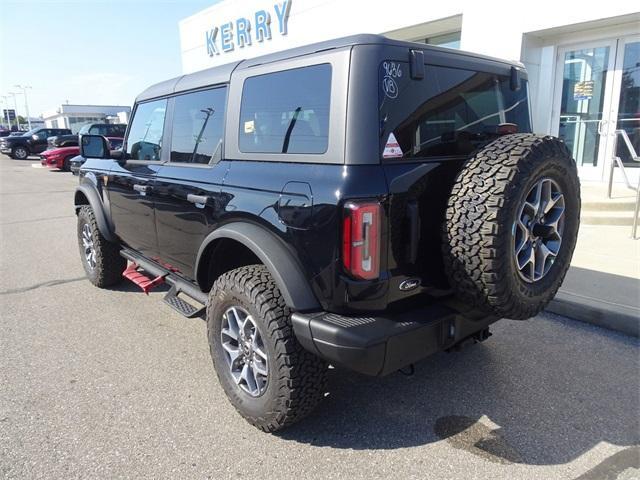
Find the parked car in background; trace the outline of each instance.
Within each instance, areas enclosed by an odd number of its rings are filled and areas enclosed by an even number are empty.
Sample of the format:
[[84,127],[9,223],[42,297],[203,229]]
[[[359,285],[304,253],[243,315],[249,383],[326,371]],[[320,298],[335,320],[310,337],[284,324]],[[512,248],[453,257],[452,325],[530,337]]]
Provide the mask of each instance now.
[[[46,150],[40,154],[41,160],[41,165],[51,168],[57,168],[64,171],[71,171],[71,162],[75,157],[79,157],[80,161],[78,163],[76,171],[84,162],[84,157],[79,156],[80,150],[76,144],[71,146],[51,148]],[[116,150],[122,147],[123,139],[121,138],[112,138],[107,138],[111,150]]]
[[44,128],[40,127],[31,130],[20,136],[10,136],[0,138],[0,152],[6,154],[15,159],[25,159],[30,155],[38,154],[47,148],[47,139],[52,136],[68,134],[72,133],[69,129],[51,128]]
[[79,148],[76,144],[75,146],[62,147],[58,148],[48,149],[40,154],[41,161],[41,165],[50,168],[57,168],[64,171],[70,171],[70,163],[71,159],[79,154]]
[[26,131],[19,130],[17,131],[12,131],[8,136],[12,137],[15,136],[21,136],[27,134],[25,133],[29,133]]
[[0,137],[5,137],[10,135],[11,134],[11,130],[3,128],[1,129],[0,130]]
[[70,171],[71,171],[73,175],[79,175],[79,171],[81,166],[85,163],[86,159],[81,155],[77,155],[77,156],[72,158],[70,161]]
[[57,148],[64,147],[78,146],[78,134],[72,134],[70,135],[59,135],[48,138],[47,143],[47,149]]
[[95,123],[92,123],[82,126],[79,132],[79,135],[88,134],[97,135],[101,135],[107,137],[120,138],[124,138],[125,133],[127,125],[125,124],[117,124]]
[[79,143],[79,136],[86,134],[102,135],[108,138],[123,138],[126,130],[126,124],[89,123],[80,128],[79,134],[61,135],[48,138],[48,149],[60,147],[77,146]]

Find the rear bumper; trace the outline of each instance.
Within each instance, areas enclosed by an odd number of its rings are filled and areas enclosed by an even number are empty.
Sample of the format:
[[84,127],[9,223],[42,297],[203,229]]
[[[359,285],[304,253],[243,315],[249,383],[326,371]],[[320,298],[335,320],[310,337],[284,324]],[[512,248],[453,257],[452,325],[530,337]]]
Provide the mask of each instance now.
[[439,351],[450,348],[484,330],[499,318],[481,315],[476,312],[466,311],[442,304],[434,304],[409,312],[379,316],[343,316],[326,312],[302,313],[293,313],[292,318],[293,328],[298,340],[304,348],[332,363],[337,364],[366,375],[379,376],[386,375],[420,360]]

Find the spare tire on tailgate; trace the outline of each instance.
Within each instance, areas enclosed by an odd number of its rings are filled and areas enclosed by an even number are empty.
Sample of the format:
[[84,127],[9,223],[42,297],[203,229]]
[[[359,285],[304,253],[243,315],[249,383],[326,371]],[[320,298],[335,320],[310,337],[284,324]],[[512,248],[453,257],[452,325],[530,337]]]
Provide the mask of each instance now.
[[514,134],[501,137],[477,152],[465,165],[456,178],[448,203],[443,230],[443,252],[446,275],[452,287],[462,299],[479,308],[503,318],[524,319],[537,315],[552,300],[561,284],[568,269],[576,242],[580,213],[580,189],[576,165],[564,143],[557,138],[530,134]]

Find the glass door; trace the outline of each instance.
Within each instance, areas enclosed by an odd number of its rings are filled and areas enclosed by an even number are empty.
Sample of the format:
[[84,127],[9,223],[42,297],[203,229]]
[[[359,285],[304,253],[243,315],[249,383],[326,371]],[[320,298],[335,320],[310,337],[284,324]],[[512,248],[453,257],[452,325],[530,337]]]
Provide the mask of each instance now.
[[[625,130],[636,152],[640,154],[640,36],[631,36],[619,39],[614,80],[613,102],[611,112],[611,118],[609,126],[609,134],[612,139],[616,129]],[[619,137],[616,155],[620,157],[624,164],[627,175],[634,185],[637,184],[640,164],[631,160],[628,148],[623,145],[623,140]],[[616,180],[621,181],[621,172],[616,171]],[[609,151],[611,157],[614,151]],[[610,142],[612,148],[614,142]]]
[[565,141],[578,165],[581,179],[590,180],[601,180],[603,176],[607,151],[608,131],[607,127],[610,117],[614,67],[616,56],[616,41],[585,44],[560,48],[558,53],[556,97],[554,105],[559,106],[555,111],[554,125],[558,128],[557,135]]

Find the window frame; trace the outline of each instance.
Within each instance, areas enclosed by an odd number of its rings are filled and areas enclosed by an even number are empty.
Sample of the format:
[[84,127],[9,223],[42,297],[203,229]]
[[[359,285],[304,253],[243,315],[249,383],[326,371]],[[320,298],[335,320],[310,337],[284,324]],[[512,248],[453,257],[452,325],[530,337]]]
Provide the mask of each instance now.
[[[224,108],[224,112],[222,122],[223,127],[221,139],[222,141],[220,152],[220,157],[215,161],[213,161],[213,153],[209,162],[203,164],[201,163],[183,162],[171,161],[171,151],[173,136],[171,132],[165,144],[163,131],[163,145],[168,145],[168,156],[166,161],[166,165],[173,165],[182,167],[209,168],[213,167],[224,159],[225,142],[225,138],[227,123],[227,115],[229,99],[229,83],[221,83],[223,84],[210,85],[176,93],[170,96],[164,97],[168,99],[167,116],[170,111],[171,117],[170,125],[172,130],[174,124],[173,119],[175,108],[175,101],[178,97],[199,92],[218,89],[226,89]],[[166,117],[165,119],[165,129],[166,127]]]
[[[181,167],[196,168],[212,168],[224,159],[224,154],[226,137],[227,117],[229,102],[229,82],[222,82],[224,83],[213,84],[173,93],[173,94],[150,98],[140,102],[136,102],[132,111],[131,118],[127,125],[123,142],[122,149],[125,155],[128,143],[130,130],[134,118],[139,105],[160,100],[166,100],[167,104],[163,128],[161,158],[155,161],[147,160],[137,160],[126,158],[126,162],[132,164],[160,164],[164,166],[173,165]],[[215,162],[210,162],[206,164],[201,164],[185,162],[171,162],[170,159],[172,136],[168,129],[168,127],[173,125],[173,119],[175,99],[180,96],[207,90],[212,90],[219,88],[227,88],[227,94],[225,100],[225,109],[223,123],[223,130],[221,152],[220,159]]]
[[[499,67],[495,68],[491,65],[484,63],[475,64],[471,62],[461,61],[452,62],[440,61],[438,59],[426,58],[424,63],[425,69],[432,67],[438,67],[472,71],[477,71],[493,75],[504,76],[508,75],[507,70]],[[454,155],[419,156],[406,158],[383,158],[383,149],[378,148],[378,157],[381,165],[387,164],[436,163],[447,161],[458,161],[469,158],[469,155],[462,154]],[[521,75],[523,82],[522,88],[526,89],[526,96],[528,108],[528,115],[530,131],[534,131],[531,120],[531,106],[530,89],[528,77],[524,71]],[[380,61],[379,65],[384,61],[407,62],[406,60],[389,57]],[[421,81],[428,80],[426,76]]]
[[[319,63],[321,64],[309,65],[304,67],[282,70],[268,74],[259,75],[248,77],[244,80],[240,109],[240,116],[242,121],[244,95],[248,81],[256,79],[261,79],[270,75],[277,75],[285,73],[289,73],[299,72],[308,68],[315,69],[325,67],[329,67],[329,93],[328,104],[329,114],[327,118],[326,131],[327,135],[323,150],[318,152],[280,152],[252,151],[244,150],[240,143],[243,127],[241,123],[238,127],[239,149],[241,153],[256,154],[267,153],[283,155],[291,155],[295,154],[310,155],[322,155],[328,150],[329,142],[329,128],[331,121],[331,105],[332,101],[331,96],[331,80],[333,76],[332,67],[330,63]],[[286,132],[282,139],[284,143],[287,137]],[[291,113],[295,113],[291,111],[287,112],[282,112],[282,114]],[[246,108],[250,111],[253,110],[257,114],[253,108]],[[294,122],[290,121],[289,126],[292,126]],[[295,132],[295,127],[292,131]],[[294,138],[292,135],[290,138]]]
[[[344,164],[345,154],[345,143],[347,96],[349,81],[349,70],[351,47],[344,47],[339,49],[262,64],[247,67],[234,71],[228,93],[226,127],[224,144],[227,160],[262,161],[288,163]],[[325,152],[320,154],[316,153],[255,153],[241,152],[239,147],[240,113],[244,83],[249,78],[268,74],[314,66],[329,64],[332,72],[330,89],[329,124],[327,148]]]
[[[165,146],[167,141],[167,130],[168,120],[172,112],[170,109],[169,100],[169,96],[162,96],[135,103],[131,118],[128,122],[122,147],[126,163],[136,165],[162,164],[166,162],[168,158]],[[163,100],[167,101],[163,126],[162,143],[160,160],[141,160],[129,158],[127,152],[129,141],[130,130],[136,115],[139,105],[160,101]]]

